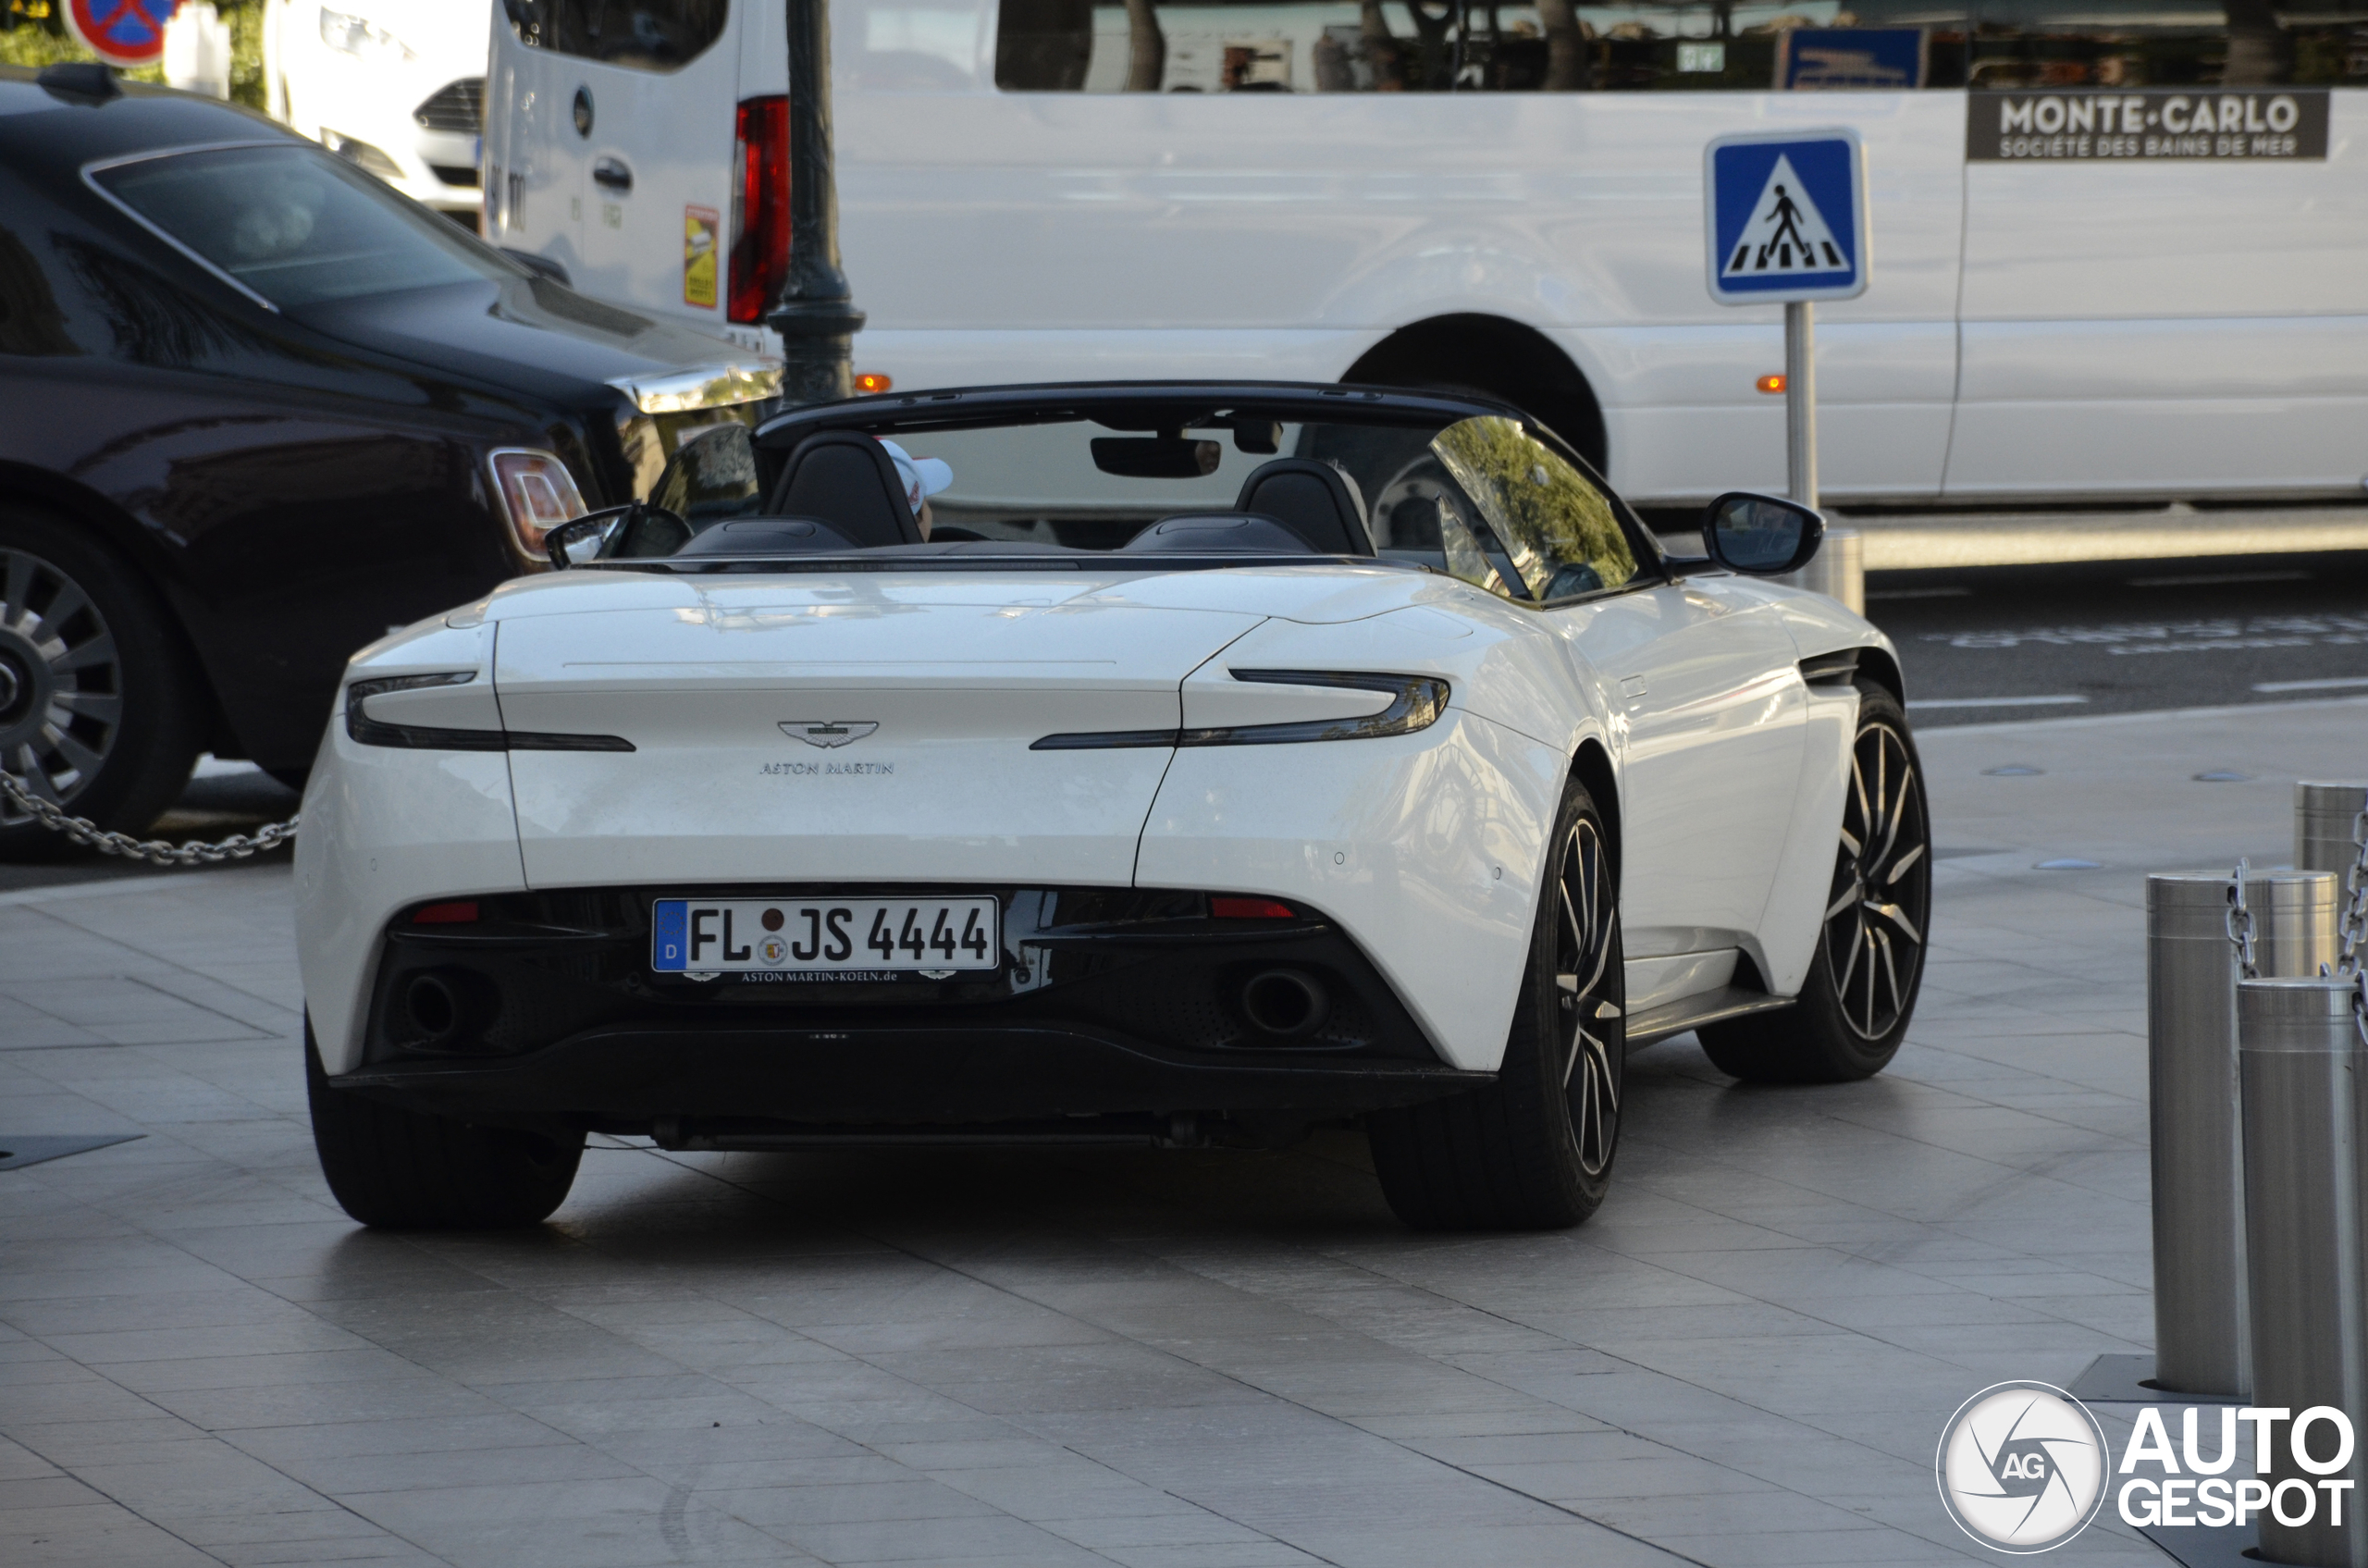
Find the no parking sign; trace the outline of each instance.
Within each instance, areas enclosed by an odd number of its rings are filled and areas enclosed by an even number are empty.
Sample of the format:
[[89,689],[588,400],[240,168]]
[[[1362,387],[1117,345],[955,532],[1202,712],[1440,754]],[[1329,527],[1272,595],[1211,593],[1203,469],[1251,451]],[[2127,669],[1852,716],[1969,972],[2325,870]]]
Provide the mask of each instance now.
[[165,26],[178,7],[179,0],[67,0],[67,20],[74,35],[105,64],[121,68],[135,68],[157,65],[163,56]]
[[1704,154],[1709,291],[1720,302],[1741,303],[1848,299],[1865,292],[1868,279],[1868,229],[1862,153],[1856,134],[1848,129],[1734,134],[1711,141]]

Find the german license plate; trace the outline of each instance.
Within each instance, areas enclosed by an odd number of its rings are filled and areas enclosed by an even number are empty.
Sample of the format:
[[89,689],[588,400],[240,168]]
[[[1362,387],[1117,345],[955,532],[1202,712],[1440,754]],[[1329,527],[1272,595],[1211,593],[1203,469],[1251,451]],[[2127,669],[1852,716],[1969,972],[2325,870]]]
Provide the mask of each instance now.
[[775,899],[659,900],[653,906],[652,968],[658,971],[697,974],[746,972],[826,973],[991,970],[1000,967],[998,904],[993,896],[905,899]]

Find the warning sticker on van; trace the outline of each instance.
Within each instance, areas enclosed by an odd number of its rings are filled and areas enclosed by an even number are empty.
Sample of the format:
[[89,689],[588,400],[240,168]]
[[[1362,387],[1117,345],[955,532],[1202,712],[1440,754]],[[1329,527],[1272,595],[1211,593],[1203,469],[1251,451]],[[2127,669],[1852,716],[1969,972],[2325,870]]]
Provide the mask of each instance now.
[[2325,160],[2327,153],[2329,90],[2292,88],[2265,90],[2081,90],[2041,92],[1973,92],[1968,93],[1967,155],[1968,161],[2066,162]]
[[717,302],[719,216],[715,210],[686,205],[684,217],[683,300],[687,304],[713,309]]

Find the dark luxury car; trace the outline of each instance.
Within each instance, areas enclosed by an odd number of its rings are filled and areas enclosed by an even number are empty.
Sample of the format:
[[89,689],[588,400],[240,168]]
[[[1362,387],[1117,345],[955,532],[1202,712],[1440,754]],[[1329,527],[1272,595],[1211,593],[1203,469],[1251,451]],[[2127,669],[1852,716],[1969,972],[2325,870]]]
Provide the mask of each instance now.
[[[777,392],[778,367],[730,344],[586,299],[260,116],[212,99],[122,82],[96,65],[0,69],[0,766],[74,811],[127,831],[143,829],[183,786],[199,752],[246,759],[291,782],[309,767],[347,655],[376,637],[541,565],[547,527],[646,490],[683,430],[753,417]],[[62,844],[23,814],[0,806],[0,860],[39,856]]]

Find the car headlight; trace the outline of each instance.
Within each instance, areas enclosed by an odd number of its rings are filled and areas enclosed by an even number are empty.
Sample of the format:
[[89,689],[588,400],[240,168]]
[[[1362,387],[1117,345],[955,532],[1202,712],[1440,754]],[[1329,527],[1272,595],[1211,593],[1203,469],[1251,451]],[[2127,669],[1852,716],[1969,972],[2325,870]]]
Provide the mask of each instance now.
[[410,61],[416,56],[396,34],[364,18],[325,8],[320,13],[319,30],[322,41],[333,49],[364,59]]
[[1394,698],[1381,712],[1360,718],[1172,730],[1076,733],[1047,735],[1034,742],[1030,749],[1045,750],[1281,744],[1383,737],[1414,733],[1431,726],[1446,710],[1450,689],[1448,681],[1437,677],[1388,673],[1235,669],[1229,672],[1235,680],[1284,685],[1340,687],[1388,693]]
[[549,451],[505,448],[491,454],[490,463],[496,489],[518,549],[531,560],[547,560],[544,538],[549,530],[586,512],[586,509],[574,481],[561,460]]

